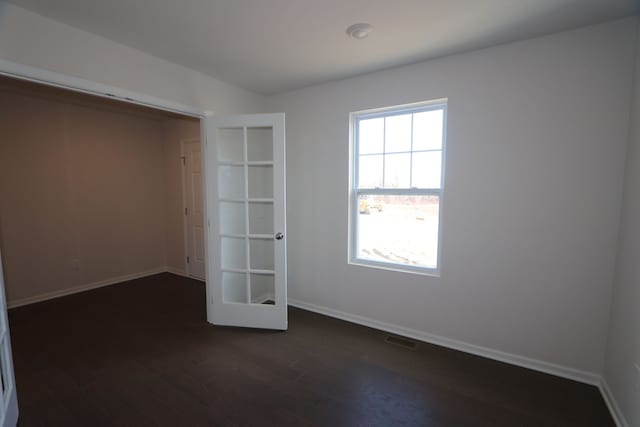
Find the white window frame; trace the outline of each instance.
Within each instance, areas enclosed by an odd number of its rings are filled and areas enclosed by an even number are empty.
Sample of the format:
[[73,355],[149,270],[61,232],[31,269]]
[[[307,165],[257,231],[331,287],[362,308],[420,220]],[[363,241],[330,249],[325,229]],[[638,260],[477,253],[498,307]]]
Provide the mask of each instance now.
[[[350,113],[350,160],[349,207],[349,264],[439,277],[442,269],[442,242],[443,206],[445,182],[447,115],[448,99],[439,99],[425,102],[354,112]],[[441,158],[441,177],[439,189],[431,188],[427,189],[409,188],[402,189],[388,188],[358,189],[359,169],[359,153],[358,124],[360,120],[428,111],[443,110],[443,128]],[[438,243],[436,264],[435,268],[406,265],[392,262],[377,261],[358,257],[358,198],[361,195],[437,195],[439,199]]]

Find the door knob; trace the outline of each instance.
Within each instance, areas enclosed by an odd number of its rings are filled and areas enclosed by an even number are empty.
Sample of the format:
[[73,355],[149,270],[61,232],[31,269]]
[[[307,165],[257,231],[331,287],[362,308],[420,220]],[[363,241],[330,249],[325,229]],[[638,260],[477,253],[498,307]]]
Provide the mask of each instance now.
[[275,235],[275,239],[278,240],[282,240],[284,237],[283,233],[279,232]]

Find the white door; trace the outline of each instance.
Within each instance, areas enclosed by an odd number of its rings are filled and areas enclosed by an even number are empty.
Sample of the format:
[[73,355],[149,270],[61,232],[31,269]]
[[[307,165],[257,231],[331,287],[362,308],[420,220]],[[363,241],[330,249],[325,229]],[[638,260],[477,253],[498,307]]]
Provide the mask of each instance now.
[[2,400],[0,403],[0,427],[15,427],[18,419],[18,407],[13,366],[7,311],[1,253],[0,256],[0,353],[0,383]]
[[182,142],[182,150],[184,170],[185,213],[186,235],[186,252],[187,274],[196,278],[205,280],[205,253],[203,199],[202,176],[202,164],[200,143],[199,139]]
[[205,118],[206,138],[206,193],[208,224],[207,245],[210,270],[208,277],[208,319],[212,324],[286,330],[287,325],[286,241],[285,218],[285,159],[284,114],[263,114]]

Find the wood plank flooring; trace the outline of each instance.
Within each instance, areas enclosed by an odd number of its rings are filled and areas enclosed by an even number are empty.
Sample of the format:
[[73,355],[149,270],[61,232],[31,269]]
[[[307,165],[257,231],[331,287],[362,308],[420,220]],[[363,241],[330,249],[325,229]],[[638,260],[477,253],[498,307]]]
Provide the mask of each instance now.
[[279,332],[217,327],[206,324],[204,286],[199,282],[166,273],[33,305],[9,310],[20,413],[19,426],[139,426],[502,426],[615,426],[597,388],[424,343],[413,350],[385,342],[385,333],[290,307],[289,331]]

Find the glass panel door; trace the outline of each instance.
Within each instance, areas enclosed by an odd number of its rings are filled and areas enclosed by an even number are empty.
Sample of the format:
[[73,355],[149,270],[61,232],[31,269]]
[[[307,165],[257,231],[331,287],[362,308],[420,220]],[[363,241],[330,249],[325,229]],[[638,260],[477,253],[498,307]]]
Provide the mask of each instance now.
[[209,207],[216,219],[210,226],[210,240],[213,270],[211,288],[211,306],[210,321],[215,324],[282,329],[286,329],[286,271],[284,231],[284,114],[211,118],[207,128],[208,143],[214,143],[207,150],[208,174],[214,176],[206,181]]

